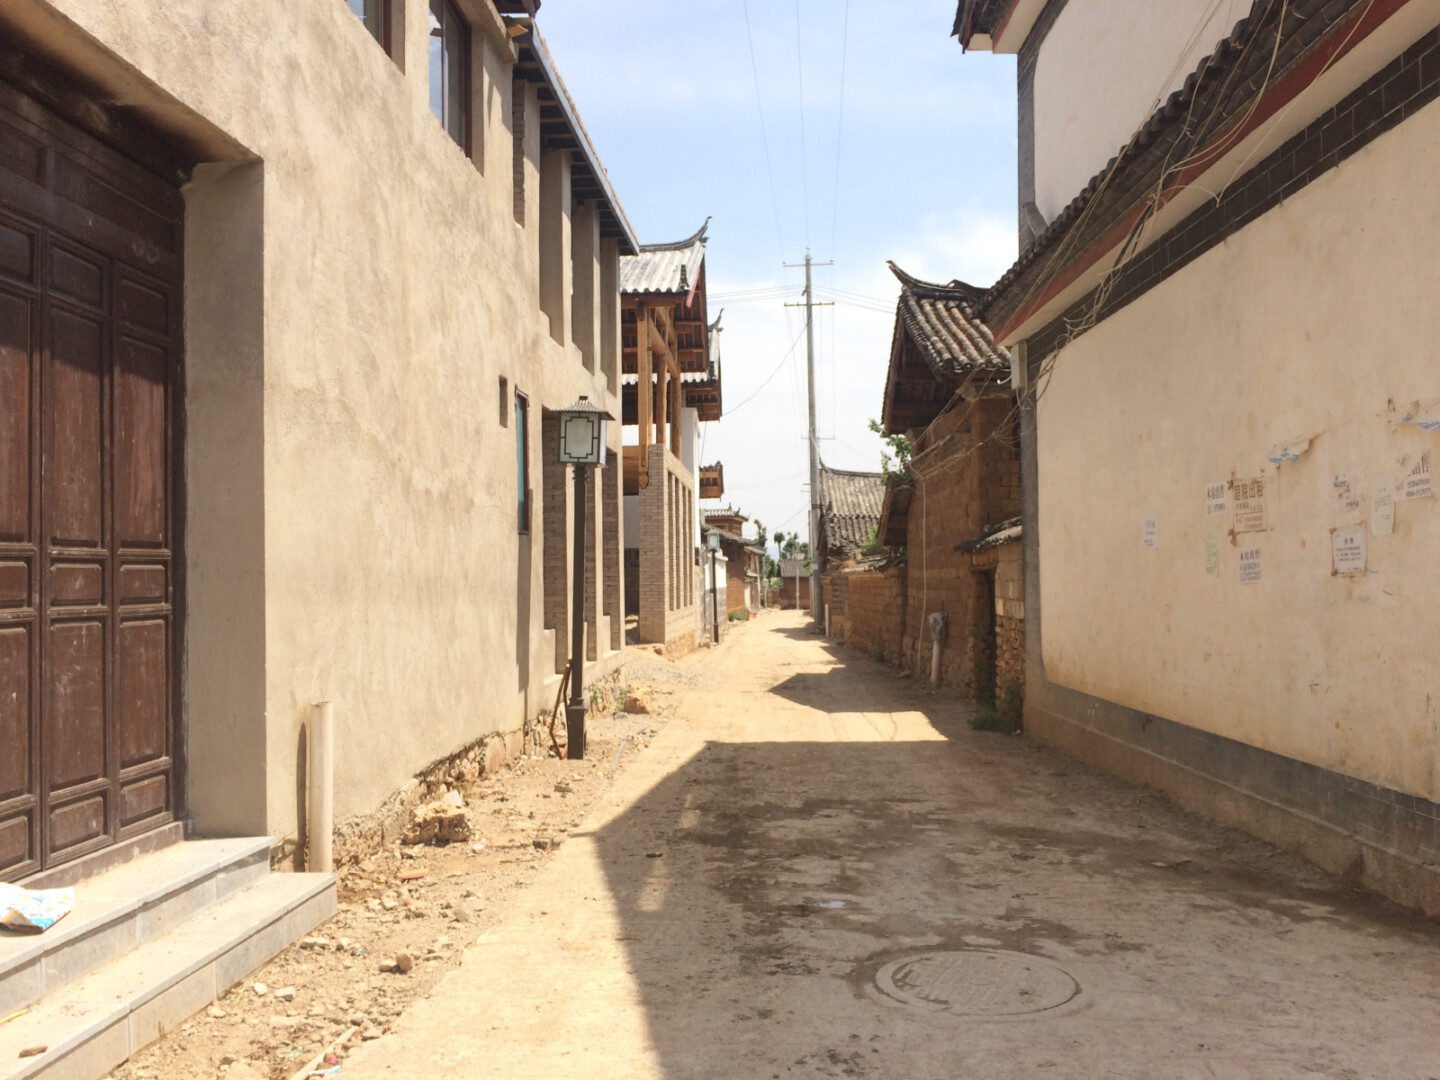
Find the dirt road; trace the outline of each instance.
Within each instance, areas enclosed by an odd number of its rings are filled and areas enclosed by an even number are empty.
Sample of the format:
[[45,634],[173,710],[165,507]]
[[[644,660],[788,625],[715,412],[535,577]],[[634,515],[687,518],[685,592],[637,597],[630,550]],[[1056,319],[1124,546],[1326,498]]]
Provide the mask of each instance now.
[[1261,845],[1017,738],[969,730],[966,707],[812,635],[788,612],[743,627],[723,646],[674,665],[639,659],[632,677],[674,691],[669,723],[513,904],[433,991],[343,1065],[345,1078],[896,1078],[1394,1078],[1440,1078],[1440,929]]

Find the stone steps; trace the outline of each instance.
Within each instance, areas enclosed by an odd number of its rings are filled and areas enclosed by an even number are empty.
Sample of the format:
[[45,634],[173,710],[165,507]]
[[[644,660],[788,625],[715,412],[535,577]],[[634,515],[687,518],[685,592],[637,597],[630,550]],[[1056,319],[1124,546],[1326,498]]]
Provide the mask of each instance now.
[[[95,1080],[206,1005],[333,913],[336,905],[335,877],[327,874],[269,874],[269,838],[186,842],[137,859],[77,885],[76,910],[42,936],[0,936],[0,1019],[27,1008],[25,1013],[0,1026],[0,1079]],[[45,1052],[21,1059],[20,1051],[42,1046]]]

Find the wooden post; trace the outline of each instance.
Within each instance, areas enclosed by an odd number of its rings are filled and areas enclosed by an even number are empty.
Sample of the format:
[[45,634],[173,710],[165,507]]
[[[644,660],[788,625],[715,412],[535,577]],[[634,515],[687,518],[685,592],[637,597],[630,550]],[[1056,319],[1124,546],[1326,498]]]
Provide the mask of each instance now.
[[637,412],[639,443],[639,483],[642,488],[648,486],[648,448],[652,440],[652,381],[649,316],[645,301],[638,301],[636,306],[637,330]]
[[670,372],[668,363],[662,363],[657,378],[657,409],[655,435],[655,443],[668,446],[669,442],[667,423],[669,418],[668,413],[669,383]]

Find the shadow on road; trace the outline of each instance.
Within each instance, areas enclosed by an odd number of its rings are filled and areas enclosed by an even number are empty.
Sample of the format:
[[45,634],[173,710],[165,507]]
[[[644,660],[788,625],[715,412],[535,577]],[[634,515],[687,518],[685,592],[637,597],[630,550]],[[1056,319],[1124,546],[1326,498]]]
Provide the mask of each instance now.
[[[645,1012],[654,1054],[666,1079],[726,1077],[863,1077],[1138,1076],[1136,1061],[1171,1062],[1156,1075],[1289,1076],[1292,1065],[1328,1046],[1339,1054],[1360,1038],[1358,1013],[1389,992],[1371,954],[1407,942],[1435,952],[1435,928],[1240,835],[1183,814],[1164,800],[1017,739],[969,731],[965,704],[913,689],[898,695],[891,681],[840,668],[794,673],[772,689],[781,698],[833,715],[913,709],[928,718],[934,735],[923,740],[711,742],[595,836],[604,874],[621,919],[629,969]],[[998,1020],[951,1015],[943,1003],[905,1003],[877,988],[877,974],[907,956],[937,951],[997,950],[1046,959],[1073,977],[1082,992],[1067,1009]],[[1217,994],[1229,1041],[1252,1056],[1235,1072],[1205,1047],[1215,1040]],[[1366,1017],[1367,1037],[1405,1026],[1402,1011]],[[982,999],[1014,989],[961,985],[942,992]],[[1349,1003],[1324,990],[1338,977],[1351,989]],[[1325,987],[1315,982],[1315,956],[1327,956]]]

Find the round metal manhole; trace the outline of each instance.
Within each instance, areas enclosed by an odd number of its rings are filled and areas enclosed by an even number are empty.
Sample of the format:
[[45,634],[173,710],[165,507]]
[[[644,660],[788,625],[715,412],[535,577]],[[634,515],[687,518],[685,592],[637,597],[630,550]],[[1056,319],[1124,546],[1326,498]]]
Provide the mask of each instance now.
[[874,982],[889,997],[909,1005],[971,1017],[1002,1017],[1044,1012],[1069,1003],[1081,992],[1078,982],[1066,972],[1041,958],[1019,953],[982,950],[930,951],[888,963],[877,972]]

